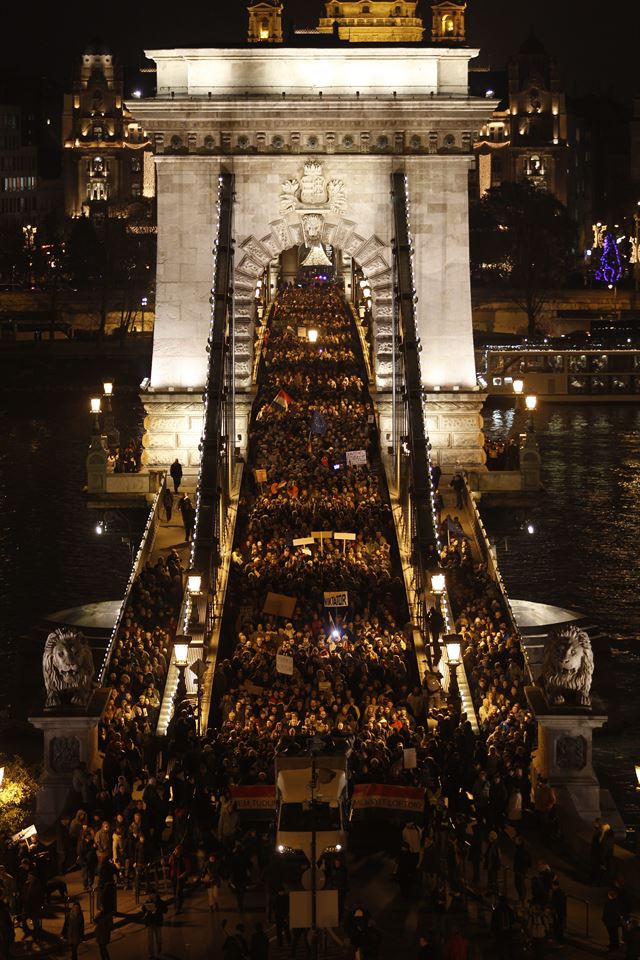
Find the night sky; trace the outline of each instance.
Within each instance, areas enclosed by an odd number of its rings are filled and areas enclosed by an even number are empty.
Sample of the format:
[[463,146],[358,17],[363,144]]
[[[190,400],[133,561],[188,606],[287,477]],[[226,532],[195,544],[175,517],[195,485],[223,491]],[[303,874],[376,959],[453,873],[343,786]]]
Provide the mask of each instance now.
[[[127,82],[136,84],[135,71],[144,49],[156,47],[229,45],[244,39],[246,28],[246,8],[243,2],[176,3],[159,5],[142,0],[136,3],[117,0],[104,4],[69,0],[63,3],[14,3],[4,10],[0,41],[0,73],[44,77],[68,87],[77,58],[85,44],[95,39],[108,44],[127,69]],[[606,15],[607,6],[589,0],[468,0],[468,32],[470,42],[482,48],[480,62],[499,70],[527,37],[531,27],[559,62],[567,92],[611,94],[622,100],[640,89],[635,52],[640,40],[640,5],[633,0],[609,7],[610,16]],[[319,0],[285,0],[285,13],[295,25],[314,25],[325,5]],[[428,5],[422,0],[417,9],[430,23]]]

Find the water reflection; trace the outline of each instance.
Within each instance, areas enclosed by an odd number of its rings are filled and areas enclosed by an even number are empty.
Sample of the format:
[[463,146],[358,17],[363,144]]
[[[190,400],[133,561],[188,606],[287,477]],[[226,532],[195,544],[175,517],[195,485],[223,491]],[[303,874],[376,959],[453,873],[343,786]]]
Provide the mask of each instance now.
[[[84,389],[71,392],[5,392],[0,420],[0,705],[6,706],[24,686],[13,684],[20,670],[34,674],[33,659],[24,664],[20,657],[28,657],[28,645],[20,639],[36,625],[42,614],[91,601],[116,598],[121,594],[130,570],[129,547],[118,537],[96,538],[94,514],[87,509],[83,489],[85,483],[84,464],[91,426]],[[125,431],[129,431],[135,418],[134,391],[122,388],[118,412]],[[131,518],[135,536],[139,537],[144,515],[136,513]]]
[[[601,626],[611,641],[596,653],[596,683],[609,702],[609,711],[620,732],[598,740],[598,759],[632,821],[640,823],[640,810],[633,789],[632,752],[625,754],[625,763],[610,763],[613,748],[618,753],[633,741],[640,718],[640,703],[636,693],[640,682],[640,656],[633,649],[640,635],[640,604],[638,600],[640,524],[640,411],[636,405],[608,405],[590,406],[543,403],[535,415],[535,427],[542,458],[543,493],[528,507],[481,508],[490,536],[495,539],[499,562],[510,596],[578,609]],[[486,409],[485,430],[489,436],[504,436],[502,410]],[[526,533],[528,524],[536,529],[533,535]]]

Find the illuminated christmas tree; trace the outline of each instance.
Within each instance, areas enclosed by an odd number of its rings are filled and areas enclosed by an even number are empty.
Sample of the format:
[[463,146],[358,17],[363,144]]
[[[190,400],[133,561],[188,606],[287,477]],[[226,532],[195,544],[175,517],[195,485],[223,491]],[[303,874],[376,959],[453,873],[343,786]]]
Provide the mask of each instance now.
[[611,232],[607,232],[604,237],[603,248],[598,268],[595,275],[597,280],[613,285],[619,281],[622,275],[622,263],[617,243],[614,236]]

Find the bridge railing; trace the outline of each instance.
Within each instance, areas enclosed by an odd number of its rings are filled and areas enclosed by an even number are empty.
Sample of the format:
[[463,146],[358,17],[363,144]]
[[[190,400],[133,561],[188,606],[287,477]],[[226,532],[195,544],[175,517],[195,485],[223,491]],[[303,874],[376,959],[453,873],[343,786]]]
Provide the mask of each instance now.
[[164,473],[151,505],[148,517],[137,552],[134,559],[129,577],[125,589],[123,599],[116,618],[98,675],[100,684],[104,684],[112,654],[114,644],[121,626],[129,602],[132,586],[147,562],[152,552],[158,528],[160,524],[160,513],[162,498],[167,482],[167,475]]
[[[196,521],[190,556],[191,572],[201,576],[201,588],[195,594],[185,587],[176,633],[177,639],[190,637],[189,665],[201,654],[206,671],[198,686],[198,691],[212,674],[212,664],[207,660],[215,628],[219,626],[228,570],[223,555],[233,534],[229,517],[234,516],[233,497],[237,487],[237,475],[241,470],[235,462],[233,351],[234,333],[231,284],[233,273],[232,214],[234,177],[223,173],[219,178],[217,231],[214,241],[214,262],[211,295],[211,321],[207,345],[208,363],[204,400],[203,430],[200,445],[200,465],[196,493]],[[179,670],[172,652],[157,727],[157,735],[166,734],[173,711],[173,702],[179,679]],[[188,667],[185,674],[188,696],[193,692],[193,678]]]
[[[417,333],[416,292],[407,177],[402,173],[392,174],[395,227],[394,255],[398,330],[394,329],[392,362],[394,366],[393,386],[394,396],[397,388],[396,355],[396,339],[400,346],[402,394],[403,403],[396,405],[404,429],[399,430],[401,449],[393,452],[400,460],[399,496],[405,536],[408,542],[411,571],[409,597],[413,618],[423,643],[423,648],[429,643],[428,598],[434,596],[431,589],[431,575],[438,569],[442,544],[439,536],[429,443],[426,427],[420,357],[422,347]],[[464,708],[476,732],[478,727],[464,665],[460,664],[457,669],[459,686]],[[440,596],[440,605],[444,620],[446,633],[454,633],[455,623],[446,589]],[[439,666],[447,691],[452,677],[445,645]],[[423,669],[427,658],[423,653]]]
[[525,659],[525,666],[529,683],[533,683],[534,679],[528,659],[525,646],[513,611],[507,589],[498,564],[496,556],[483,521],[479,511],[477,502],[469,486],[467,477],[465,476],[467,510],[476,542],[483,562],[486,566],[487,572],[498,588],[511,631],[519,639],[521,648]]

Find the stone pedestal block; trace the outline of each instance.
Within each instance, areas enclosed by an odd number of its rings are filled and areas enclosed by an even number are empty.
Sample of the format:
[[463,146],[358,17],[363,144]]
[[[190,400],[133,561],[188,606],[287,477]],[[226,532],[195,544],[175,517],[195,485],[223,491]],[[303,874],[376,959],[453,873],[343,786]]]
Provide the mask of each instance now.
[[44,733],[44,769],[40,779],[40,789],[37,795],[35,821],[39,830],[51,826],[64,810],[71,791],[73,771],[80,762],[85,762],[88,771],[96,770],[102,765],[98,750],[98,725],[106,708],[110,690],[101,688],[95,691],[84,714],[57,711],[53,711],[30,717],[29,722]]
[[532,760],[532,781],[534,785],[538,777],[548,778],[551,785],[558,790],[559,802],[564,802],[583,820],[590,822],[601,815],[600,800],[600,786],[592,765],[592,741],[593,731],[602,727],[608,718],[604,713],[576,708],[550,708],[542,690],[537,687],[526,687],[527,699],[534,713],[538,728],[538,745]]
[[460,468],[478,471],[485,469],[486,459],[483,448],[484,440],[482,431],[483,421],[480,411],[486,395],[476,391],[468,392],[442,392],[429,392],[425,394],[425,414],[426,430],[432,447],[431,454],[432,462],[440,464],[443,474],[451,474]]
[[167,469],[176,457],[180,460],[185,476],[197,475],[200,457],[198,448],[202,432],[204,405],[201,391],[193,392],[184,392],[150,389],[142,395],[146,413],[145,424],[143,463],[147,468],[162,468]]

